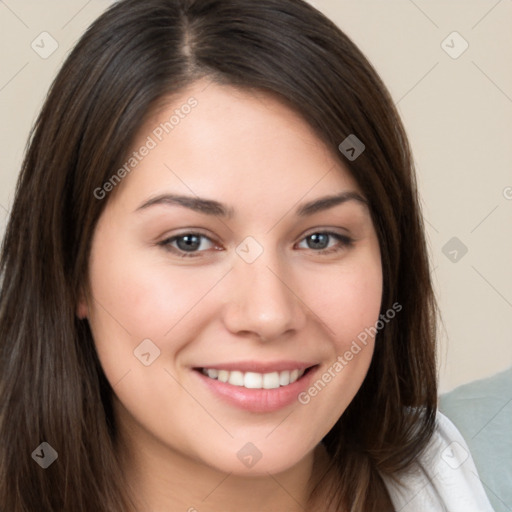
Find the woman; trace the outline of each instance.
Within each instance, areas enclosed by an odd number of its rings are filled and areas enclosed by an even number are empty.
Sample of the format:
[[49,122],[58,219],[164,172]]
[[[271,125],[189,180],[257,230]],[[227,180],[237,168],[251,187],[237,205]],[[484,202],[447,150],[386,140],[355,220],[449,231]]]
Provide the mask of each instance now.
[[339,29],[308,4],[295,0],[148,0],[124,0],[114,5],[87,30],[57,76],[36,125],[23,167],[1,257],[3,280],[0,305],[1,361],[1,507],[8,511],[321,510],[351,511],[420,510],[491,510],[462,438],[446,418],[436,414],[435,345],[435,308],[411,158],[403,128],[386,89],[366,59]]

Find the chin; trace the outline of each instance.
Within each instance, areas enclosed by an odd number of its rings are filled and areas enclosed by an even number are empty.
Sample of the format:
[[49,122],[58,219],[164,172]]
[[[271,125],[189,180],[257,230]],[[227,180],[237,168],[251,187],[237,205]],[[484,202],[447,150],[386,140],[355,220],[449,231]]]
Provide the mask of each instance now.
[[209,453],[207,458],[202,457],[203,462],[219,471],[245,477],[265,477],[269,474],[276,474],[285,472],[301,462],[313,450],[314,445],[309,452],[302,439],[292,444],[288,443],[284,444],[281,440],[274,442],[263,439],[253,442],[247,441],[241,442],[237,440],[231,440],[227,449],[225,444],[213,453]]

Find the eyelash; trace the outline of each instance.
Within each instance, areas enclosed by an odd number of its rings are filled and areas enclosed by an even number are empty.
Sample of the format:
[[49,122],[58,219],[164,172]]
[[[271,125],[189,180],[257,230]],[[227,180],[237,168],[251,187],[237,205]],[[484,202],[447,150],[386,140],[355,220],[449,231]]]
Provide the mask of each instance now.
[[[300,243],[314,235],[327,235],[337,240],[338,244],[335,246],[317,250],[309,248],[307,249],[315,253],[320,255],[337,253],[342,250],[352,247],[354,242],[349,236],[330,231],[314,231],[304,236],[299,242]],[[187,232],[165,239],[157,244],[166,250],[182,258],[199,257],[204,251],[195,251],[187,252],[172,246],[172,243],[181,238],[188,236],[194,236],[209,240],[214,246],[218,247],[212,239],[203,233],[195,232]]]

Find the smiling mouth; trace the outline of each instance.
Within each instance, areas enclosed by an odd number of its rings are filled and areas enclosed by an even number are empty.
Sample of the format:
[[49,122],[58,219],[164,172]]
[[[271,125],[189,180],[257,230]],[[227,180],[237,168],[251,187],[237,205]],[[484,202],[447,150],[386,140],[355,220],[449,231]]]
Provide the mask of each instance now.
[[249,389],[276,389],[281,387],[285,387],[295,382],[305,375],[312,367],[306,368],[271,372],[267,373],[245,372],[237,370],[231,371],[221,369],[207,368],[200,368],[197,370],[210,379],[215,380],[235,386],[242,387]]

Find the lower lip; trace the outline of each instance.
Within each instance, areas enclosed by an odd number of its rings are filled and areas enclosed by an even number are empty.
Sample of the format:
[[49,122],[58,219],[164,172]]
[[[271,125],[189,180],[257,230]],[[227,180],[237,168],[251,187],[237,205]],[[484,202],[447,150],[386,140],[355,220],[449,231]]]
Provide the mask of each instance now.
[[241,409],[253,412],[263,413],[276,411],[290,405],[295,402],[298,403],[298,395],[303,392],[309,385],[318,367],[316,366],[308,370],[303,376],[293,383],[288,385],[272,389],[249,389],[241,386],[237,386],[207,377],[199,371],[195,370],[193,371],[211,391],[228,403]]

